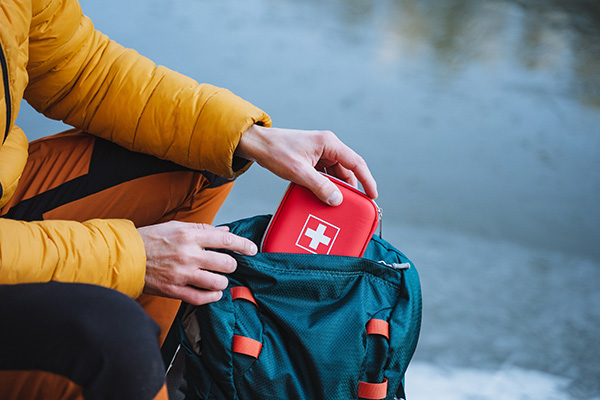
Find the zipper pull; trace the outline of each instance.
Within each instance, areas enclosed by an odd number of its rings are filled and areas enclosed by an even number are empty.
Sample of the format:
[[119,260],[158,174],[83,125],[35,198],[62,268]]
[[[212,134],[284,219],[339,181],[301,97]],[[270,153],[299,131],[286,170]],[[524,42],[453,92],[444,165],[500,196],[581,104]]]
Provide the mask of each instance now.
[[410,263],[406,262],[407,263],[388,263],[383,260],[382,259],[379,263],[392,268],[399,270],[406,270],[410,269],[411,266]]
[[379,236],[382,240],[383,239],[382,234],[382,222],[383,210],[378,205],[377,207],[378,216],[379,232]]

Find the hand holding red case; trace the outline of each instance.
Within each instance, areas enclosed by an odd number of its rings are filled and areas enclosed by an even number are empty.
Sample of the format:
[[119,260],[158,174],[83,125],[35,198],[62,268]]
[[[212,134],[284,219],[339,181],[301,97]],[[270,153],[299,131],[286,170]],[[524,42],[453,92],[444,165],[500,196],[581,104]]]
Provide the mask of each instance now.
[[359,257],[363,255],[370,240],[378,225],[379,219],[379,209],[373,200],[357,189],[329,175],[324,175],[337,185],[343,196],[343,202],[338,206],[330,206],[322,202],[309,190],[299,185],[293,183],[289,185],[283,198],[265,233],[261,251],[268,252],[302,253],[342,255]]

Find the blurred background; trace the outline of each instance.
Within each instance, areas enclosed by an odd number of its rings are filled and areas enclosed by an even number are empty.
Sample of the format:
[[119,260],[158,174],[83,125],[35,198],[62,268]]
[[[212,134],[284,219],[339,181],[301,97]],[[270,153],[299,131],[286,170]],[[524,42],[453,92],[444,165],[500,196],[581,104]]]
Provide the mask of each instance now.
[[[127,47],[199,81],[225,87],[267,111],[277,127],[331,130],[366,159],[379,185],[379,205],[384,209],[383,236],[414,260],[422,280],[424,313],[421,339],[406,379],[408,399],[600,399],[600,3],[594,0],[244,0],[103,0],[81,0],[83,11],[92,18],[97,28]],[[216,223],[274,212],[287,184],[254,165],[238,182]],[[66,129],[61,123],[49,121],[24,104],[18,123],[32,139]]]

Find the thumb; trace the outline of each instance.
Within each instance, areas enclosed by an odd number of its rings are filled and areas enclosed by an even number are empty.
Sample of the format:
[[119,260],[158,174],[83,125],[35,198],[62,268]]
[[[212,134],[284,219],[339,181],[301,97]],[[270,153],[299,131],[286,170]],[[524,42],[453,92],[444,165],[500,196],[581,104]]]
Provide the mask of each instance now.
[[331,206],[337,206],[341,204],[343,200],[343,196],[338,187],[325,176],[313,169],[308,175],[304,183],[298,182],[306,187],[310,190],[323,202]]

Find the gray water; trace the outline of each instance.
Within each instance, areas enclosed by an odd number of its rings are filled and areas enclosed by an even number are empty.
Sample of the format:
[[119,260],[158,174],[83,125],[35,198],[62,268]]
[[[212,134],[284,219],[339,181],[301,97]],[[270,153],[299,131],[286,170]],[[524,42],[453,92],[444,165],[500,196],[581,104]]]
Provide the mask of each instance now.
[[[408,399],[600,399],[600,172],[600,6],[596,1],[476,0],[286,0],[159,0],[101,1],[82,0],[83,9],[104,33],[156,61],[201,81],[226,87],[264,109],[279,127],[332,130],[366,159],[379,185],[379,204],[384,210],[384,236],[414,260],[421,275],[424,299],[422,338],[407,377]],[[254,166],[237,184],[216,222],[222,222],[274,211],[287,183]],[[31,139],[64,129],[59,123],[49,123],[25,107],[18,121]]]

